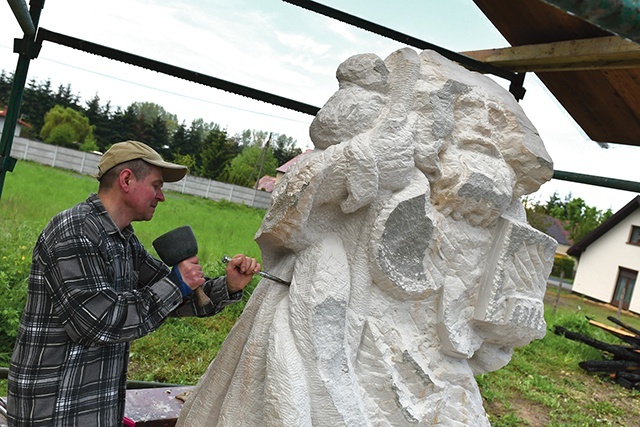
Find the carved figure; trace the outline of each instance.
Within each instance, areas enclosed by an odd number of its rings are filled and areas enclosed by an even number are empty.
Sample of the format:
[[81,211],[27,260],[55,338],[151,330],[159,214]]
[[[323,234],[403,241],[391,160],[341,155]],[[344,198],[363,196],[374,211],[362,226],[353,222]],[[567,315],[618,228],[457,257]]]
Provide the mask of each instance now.
[[514,347],[544,337],[543,298],[557,242],[527,225],[520,198],[552,177],[552,162],[538,134],[512,96],[489,78],[469,71],[431,51],[416,52],[408,48],[396,51],[384,60],[370,53],[348,58],[336,71],[340,89],[328,100],[311,125],[310,134],[316,149],[299,160],[276,187],[270,207],[256,236],[266,270],[293,282],[290,287],[263,280],[256,288],[244,312],[182,410],[178,426],[367,426],[374,425],[489,426],[474,375],[498,369],[509,362]]

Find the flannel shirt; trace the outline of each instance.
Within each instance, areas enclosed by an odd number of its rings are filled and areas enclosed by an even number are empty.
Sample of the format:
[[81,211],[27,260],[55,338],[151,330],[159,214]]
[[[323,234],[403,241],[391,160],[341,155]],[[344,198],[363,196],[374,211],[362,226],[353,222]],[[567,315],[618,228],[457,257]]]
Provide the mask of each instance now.
[[200,308],[192,294],[183,298],[179,286],[168,277],[169,268],[146,251],[135,235],[131,224],[121,232],[110,217],[96,194],[91,194],[86,201],[56,215],[41,233],[35,246],[29,280],[27,301],[10,365],[8,384],[8,420],[10,426],[103,427],[121,426],[125,410],[126,380],[130,341],[148,334],[157,328],[170,316],[206,316],[215,314],[231,303],[241,299],[242,291],[228,295],[225,278],[208,279],[203,288],[213,303]]

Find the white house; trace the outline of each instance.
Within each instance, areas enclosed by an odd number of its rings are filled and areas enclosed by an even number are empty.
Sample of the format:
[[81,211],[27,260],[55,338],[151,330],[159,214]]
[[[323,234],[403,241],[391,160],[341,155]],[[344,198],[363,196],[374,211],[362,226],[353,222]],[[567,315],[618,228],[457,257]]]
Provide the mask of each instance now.
[[636,291],[635,286],[640,268],[640,194],[581,240],[569,248],[568,254],[579,259],[577,270],[573,286],[573,292],[582,294],[590,298],[617,306],[622,299],[622,308],[640,314],[640,290]]
[[[18,119],[14,130],[14,136],[16,137],[20,136],[22,126],[23,127],[30,127],[32,126],[25,122],[21,119]],[[0,133],[1,135],[4,127],[5,118],[7,113],[7,108],[5,105],[4,109],[0,110]]]

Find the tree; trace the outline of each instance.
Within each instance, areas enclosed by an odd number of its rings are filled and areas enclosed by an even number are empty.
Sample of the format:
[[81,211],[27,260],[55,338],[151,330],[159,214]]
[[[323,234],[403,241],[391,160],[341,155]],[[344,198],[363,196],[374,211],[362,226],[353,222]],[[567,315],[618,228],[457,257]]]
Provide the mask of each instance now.
[[131,140],[137,140],[136,128],[138,121],[137,115],[131,106],[124,111],[118,107],[112,117],[112,124],[111,129],[113,130],[111,144],[122,141]]
[[65,107],[71,108],[75,110],[80,110],[78,103],[79,95],[73,94],[71,88],[70,83],[65,86],[59,85],[57,93],[53,94],[53,99],[56,105],[61,105]]
[[278,164],[278,165],[282,165],[302,153],[301,149],[296,147],[296,141],[291,137],[281,134],[276,137],[274,142],[272,142],[274,156]]
[[[145,116],[145,120],[150,124],[155,121],[156,118],[160,118],[166,122],[175,124],[173,126],[174,128],[177,124],[177,116],[166,111],[163,107],[158,104],[153,103],[149,102],[135,102],[131,104],[131,107],[135,113],[139,116]],[[168,126],[169,129],[172,126]]]
[[193,156],[196,160],[198,164],[200,164],[200,160],[199,156],[201,151],[207,127],[202,119],[196,119],[192,121],[191,125],[185,135],[185,140],[180,150],[180,154]]
[[[231,161],[219,179],[229,183],[248,187],[252,187],[259,178],[257,172],[260,165],[262,162],[262,175],[275,175],[277,164],[270,147],[263,154],[263,149],[257,146],[253,145],[244,148],[240,154]],[[262,160],[264,154],[264,163]]]
[[161,105],[149,102],[133,102],[130,106],[138,117],[143,117],[146,124],[151,127],[149,138],[147,142],[155,148],[160,148],[169,145],[169,138],[176,130],[178,126],[178,120],[176,115],[166,111]]
[[3,68],[0,74],[0,108],[3,108],[8,105],[10,97],[12,87],[13,79],[13,75],[8,75]]
[[186,151],[184,147],[186,146],[187,130],[184,122],[178,126],[172,136],[171,143],[172,150],[174,159],[177,158],[177,155],[184,155]]
[[173,159],[173,156],[170,144],[170,139],[167,127],[167,122],[161,116],[157,116],[151,125],[150,133],[149,137],[148,144],[162,155],[162,157],[169,160]]
[[201,167],[199,175],[205,177],[212,179],[218,179],[222,174],[227,166],[237,154],[237,147],[233,140],[228,139],[226,131],[216,128],[214,128],[206,135],[201,153]]
[[596,228],[613,214],[610,208],[603,212],[594,207],[588,206],[583,199],[579,198],[573,199],[570,193],[562,200],[555,192],[544,205],[534,204],[525,204],[525,209],[527,213],[527,218],[529,222],[533,227],[545,232],[544,222],[540,219],[547,215],[562,221],[564,225],[564,229],[568,231],[568,238],[576,243]]
[[[82,108],[78,106],[79,95],[74,94],[70,84],[58,86],[57,91],[53,91],[51,81],[38,82],[32,79],[25,88],[21,108],[21,117],[31,125],[31,134],[40,135],[50,143],[79,146],[84,150],[95,150],[106,151],[113,143],[128,140],[140,140],[150,145],[170,161],[179,158],[190,165],[192,173],[217,179],[237,173],[236,169],[230,169],[231,158],[239,155],[245,147],[254,147],[261,151],[271,137],[270,148],[265,154],[267,167],[262,173],[270,173],[268,166],[273,158],[276,165],[281,165],[302,152],[291,137],[258,130],[245,130],[231,137],[214,122],[207,123],[202,118],[193,120],[189,128],[183,123],[179,124],[176,116],[167,112],[162,106],[148,102],[134,102],[124,110],[117,105],[114,110],[109,102],[102,106],[97,92]],[[81,112],[91,125],[93,138],[83,137],[72,124],[54,126],[51,122],[44,131],[45,117],[55,106]],[[3,71],[0,75],[0,102],[8,103],[14,76]],[[252,163],[249,175],[241,180],[252,181],[258,178],[259,164]],[[258,156],[249,163],[259,161]]]
[[551,216],[548,213],[546,206],[534,203],[527,197],[523,198],[523,202],[525,209],[527,221],[532,227],[538,230],[546,233],[549,228],[552,224]]
[[612,215],[610,208],[604,213],[594,207],[589,206],[580,198],[576,198],[568,201],[565,206],[564,217],[558,219],[565,219],[567,222],[565,228],[569,233],[569,238],[575,242],[579,241],[590,232],[599,226],[605,220]]
[[97,146],[96,150],[102,151],[106,151],[106,147],[115,142],[112,138],[111,120],[110,113],[110,101],[103,108],[100,104],[100,97],[96,93],[93,98],[86,102],[86,106],[84,110],[84,114],[88,118],[89,122],[93,124],[94,128],[94,135],[96,140]]
[[38,84],[33,78],[28,83],[24,90],[21,108],[21,114],[28,123],[32,125],[32,128],[35,135],[39,135],[44,123],[45,114],[49,111],[56,105],[51,88],[51,83],[49,79],[42,83]]
[[41,137],[45,143],[69,147],[77,147],[85,144],[85,147],[91,147],[95,146],[95,139],[93,135],[93,127],[87,118],[79,112],[71,108],[56,105],[45,115],[44,124],[40,133]]

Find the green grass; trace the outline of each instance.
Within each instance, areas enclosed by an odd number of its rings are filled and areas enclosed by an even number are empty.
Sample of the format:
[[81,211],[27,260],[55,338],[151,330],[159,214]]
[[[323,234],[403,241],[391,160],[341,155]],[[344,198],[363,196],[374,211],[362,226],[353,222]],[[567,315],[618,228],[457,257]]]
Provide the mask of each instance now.
[[[550,288],[545,299],[546,309],[545,316],[549,331],[543,339],[516,349],[510,363],[496,372],[479,375],[477,380],[493,427],[510,426],[640,426],[640,393],[621,388],[606,376],[586,373],[577,364],[583,360],[602,359],[603,353],[584,344],[569,340],[552,332],[555,325],[561,325],[570,330],[583,333],[600,340],[620,344],[615,337],[587,323],[586,316],[614,327],[606,318],[618,314],[614,307],[596,303],[563,291],[554,315],[553,308],[556,297],[556,288]],[[0,293],[3,303],[0,307],[0,366],[7,366],[20,312],[24,304],[30,254],[37,235],[52,215],[82,200],[97,188],[96,181],[88,177],[27,162],[20,162],[13,173],[8,173],[0,205]],[[190,318],[170,319],[156,332],[132,343],[129,379],[177,384],[195,384],[211,362],[243,308],[243,303],[228,307],[215,317],[202,319]],[[223,202],[217,202],[169,192],[165,203],[160,205],[152,221],[134,224],[142,243],[153,252],[151,243],[155,237],[173,228],[187,224],[192,226],[199,243],[199,256],[208,274],[213,275],[223,272],[222,255],[243,252],[260,259],[260,250],[253,240],[265,211]],[[640,329],[640,317],[623,311],[621,320]],[[0,380],[0,395],[6,395],[6,380]],[[256,278],[249,289],[257,283]]]

